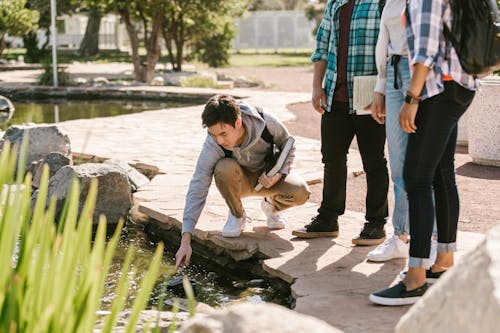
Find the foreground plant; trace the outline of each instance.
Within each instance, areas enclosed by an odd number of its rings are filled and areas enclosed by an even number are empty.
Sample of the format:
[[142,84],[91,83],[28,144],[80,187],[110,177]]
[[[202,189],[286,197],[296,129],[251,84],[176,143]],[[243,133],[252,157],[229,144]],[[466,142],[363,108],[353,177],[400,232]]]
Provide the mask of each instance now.
[[[14,183],[14,172],[17,158],[16,149],[11,150],[7,143],[3,148],[0,157],[0,268],[0,332],[92,332],[96,322],[108,270],[116,248],[123,223],[119,224],[110,240],[106,241],[106,219],[101,216],[95,237],[92,239],[92,217],[97,195],[97,181],[92,184],[86,202],[78,218],[79,183],[75,180],[65,207],[56,226],[55,201],[51,200],[47,209],[46,204],[48,189],[48,168],[45,166],[37,200],[31,212],[31,177],[29,173],[22,182],[24,161],[20,161],[16,179]],[[135,297],[125,332],[134,332],[140,312],[146,307],[149,295],[157,278],[164,245],[160,244],[157,248],[148,271],[142,280],[140,288]],[[109,315],[104,319],[103,332],[111,332],[128,296],[131,278],[129,271],[134,249],[129,247]],[[21,149],[20,156],[25,156],[26,144]]]

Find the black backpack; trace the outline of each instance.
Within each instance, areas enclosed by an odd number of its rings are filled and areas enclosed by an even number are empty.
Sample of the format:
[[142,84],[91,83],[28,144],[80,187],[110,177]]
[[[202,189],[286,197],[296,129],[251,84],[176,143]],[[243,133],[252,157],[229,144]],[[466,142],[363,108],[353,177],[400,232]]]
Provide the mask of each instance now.
[[445,38],[451,42],[456,51],[463,69],[469,74],[479,77],[485,76],[494,72],[500,70],[500,21],[497,4],[495,0],[450,0],[451,9],[453,18],[451,28],[445,24],[443,25]]

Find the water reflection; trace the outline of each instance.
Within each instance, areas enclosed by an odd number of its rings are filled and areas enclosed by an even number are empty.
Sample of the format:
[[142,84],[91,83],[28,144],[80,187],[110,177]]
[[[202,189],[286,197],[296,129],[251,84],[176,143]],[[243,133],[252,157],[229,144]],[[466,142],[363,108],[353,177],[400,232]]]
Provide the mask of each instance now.
[[[183,269],[182,273],[195,282],[195,288],[196,300],[216,307],[229,303],[250,299],[258,299],[286,305],[286,297],[281,295],[264,281],[257,286],[248,281],[237,281],[226,276],[221,272],[208,271],[202,267],[195,265],[190,265],[187,269]],[[129,273],[132,278],[130,290],[137,290],[140,285],[140,281],[149,265],[156,246],[150,241],[145,233],[132,223],[129,222],[123,229],[119,244],[107,279],[105,296],[102,300],[102,310],[108,309],[114,297],[115,288],[121,273],[121,269],[127,249],[133,245],[136,249],[136,254],[133,260]],[[171,299],[182,295],[175,294],[167,288],[169,278],[174,272],[174,253],[165,251],[160,268],[160,275],[152,292],[149,302],[149,307],[158,307],[160,299],[165,304],[169,304]],[[130,297],[127,301],[126,308],[131,308],[134,298]],[[169,308],[163,304],[162,309]]]
[[85,101],[81,100],[44,100],[42,101],[18,102],[14,101],[15,111],[7,122],[0,121],[0,128],[4,130],[14,124],[20,124],[28,122],[39,123],[49,123],[60,122],[69,120],[95,118],[102,117],[109,117],[152,110],[188,106],[193,103],[179,102],[141,101],[100,100]]

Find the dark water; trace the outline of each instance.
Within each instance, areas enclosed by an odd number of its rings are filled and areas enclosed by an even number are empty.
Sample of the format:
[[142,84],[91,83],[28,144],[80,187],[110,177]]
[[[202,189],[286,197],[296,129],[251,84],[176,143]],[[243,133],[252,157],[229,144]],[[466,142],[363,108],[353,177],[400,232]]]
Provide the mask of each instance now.
[[[261,281],[259,286],[248,286],[248,280],[235,280],[221,272],[208,271],[202,267],[193,264],[187,269],[183,269],[182,273],[196,282],[195,290],[196,300],[215,307],[242,300],[262,300],[286,305],[284,297],[265,281]],[[102,310],[108,308],[114,296],[115,289],[121,273],[121,269],[127,249],[131,246],[136,247],[136,254],[133,260],[130,274],[134,276],[129,290],[137,290],[140,284],[140,280],[148,268],[156,246],[150,241],[145,233],[136,226],[129,222],[122,232],[122,236],[117,249],[117,254],[114,259],[106,284],[106,295],[103,300]],[[165,288],[174,271],[174,253],[165,251],[163,257],[160,270],[160,276],[157,281],[149,302],[149,307],[158,308],[160,299],[167,304],[175,297],[186,297]],[[129,297],[127,307],[131,308],[133,301],[133,297]],[[162,309],[168,309],[169,305],[162,305]],[[251,282],[260,282],[255,279]]]
[[95,100],[91,101],[75,100],[45,100],[41,101],[18,102],[14,101],[15,111],[9,122],[0,124],[0,128],[3,130],[14,124],[21,124],[26,122],[41,123],[54,123],[68,120],[83,119],[114,116],[141,112],[143,111],[161,109],[187,106],[195,104],[193,103],[167,102],[152,101],[106,100]]

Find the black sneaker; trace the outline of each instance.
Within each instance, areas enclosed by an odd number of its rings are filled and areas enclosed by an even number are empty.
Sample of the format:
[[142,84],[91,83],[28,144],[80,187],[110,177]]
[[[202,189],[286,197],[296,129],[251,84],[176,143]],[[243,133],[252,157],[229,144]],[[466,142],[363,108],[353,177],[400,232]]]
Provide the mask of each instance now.
[[365,245],[363,246],[377,245],[381,244],[386,238],[385,230],[383,226],[378,227],[373,225],[369,223],[365,223],[363,228],[360,234],[357,238],[352,239],[352,243],[356,245]]
[[311,222],[304,227],[293,231],[292,234],[293,235],[300,238],[308,238],[331,237],[337,237],[339,228],[337,219],[331,220],[326,219],[319,215],[317,215],[311,219]]
[[422,286],[413,290],[409,291],[406,290],[406,287],[403,282],[399,282],[398,284],[394,286],[375,293],[370,294],[369,299],[371,302],[382,305],[393,306],[408,305],[416,303],[424,294],[428,288],[428,284],[426,283]]
[[[431,269],[427,269],[426,272],[426,281],[428,284],[432,284],[436,282],[446,271],[446,270],[439,272],[432,272],[432,270]],[[400,279],[402,280],[406,277],[407,273],[407,271],[403,271],[401,272],[400,273]]]

